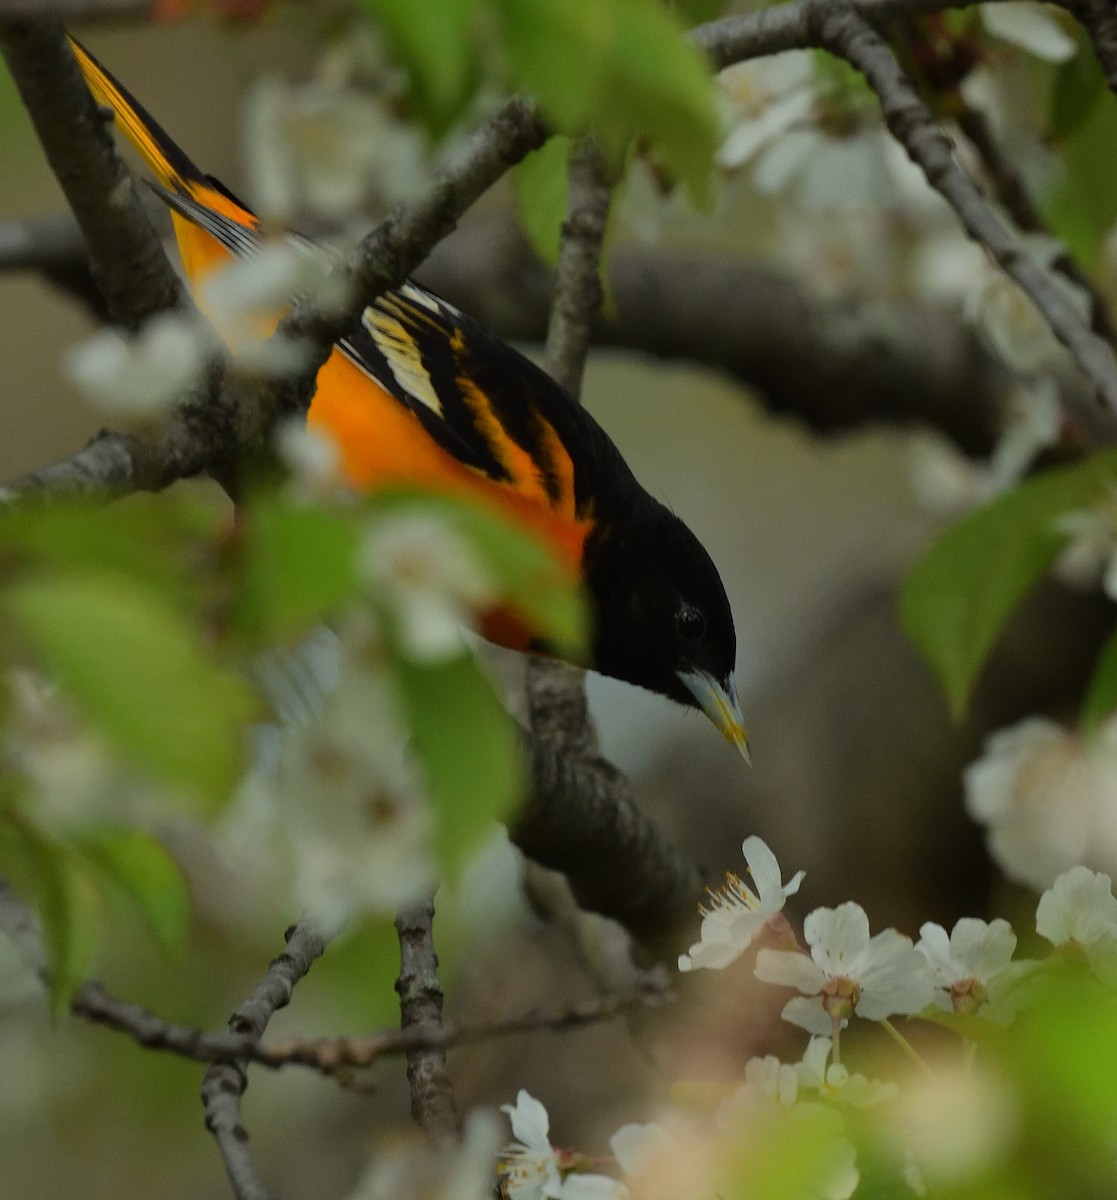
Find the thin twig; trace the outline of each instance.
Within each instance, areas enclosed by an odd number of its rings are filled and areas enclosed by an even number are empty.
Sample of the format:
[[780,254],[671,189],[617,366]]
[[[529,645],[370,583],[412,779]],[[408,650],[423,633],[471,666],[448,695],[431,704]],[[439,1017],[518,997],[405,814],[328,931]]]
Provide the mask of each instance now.
[[400,998],[401,1032],[414,1031],[423,1043],[407,1050],[407,1075],[411,1090],[411,1113],[418,1126],[434,1141],[445,1142],[457,1137],[459,1122],[443,1046],[438,1044],[442,1036],[443,993],[437,974],[438,961],[433,942],[434,903],[426,902],[401,910],[395,922],[401,951],[401,969],[395,988]]
[[600,278],[602,250],[610,207],[612,183],[597,145],[590,137],[575,144],[570,160],[568,212],[562,228],[561,246],[545,346],[545,366],[549,373],[576,399],[580,396],[583,374],[593,329],[602,301]]
[[965,230],[1024,291],[1043,315],[1056,337],[1062,342],[1113,413],[1117,413],[1117,364],[1112,347],[1092,330],[1049,271],[1032,258],[1019,236],[1005,225],[955,159],[951,144],[883,39],[851,5],[831,2],[814,9],[817,42],[861,71],[878,96],[888,128],[934,187],[953,207]]
[[[978,154],[997,197],[1021,232],[1054,236],[1034,203],[1024,181],[1003,152],[985,113],[962,101],[956,115],[958,125]],[[1117,336],[1109,316],[1107,303],[1088,275],[1064,247],[1050,265],[1089,297],[1093,330],[1111,345],[1117,342]]]
[[[268,1194],[256,1171],[250,1152],[248,1134],[240,1120],[240,1097],[247,1086],[247,1060],[215,1064],[205,1072],[201,1090],[207,1128],[217,1141],[236,1200],[268,1200]],[[286,931],[286,950],[271,963],[267,973],[248,998],[234,1013],[229,1021],[229,1031],[256,1042],[261,1038],[273,1014],[289,1003],[294,987],[325,949],[326,937],[309,925],[300,922]]]
[[[96,980],[84,983],[70,1005],[73,1015],[126,1036],[145,1049],[165,1052],[203,1063],[234,1063],[248,1061],[274,1070],[298,1065],[329,1075],[351,1069],[368,1067],[380,1059],[424,1049],[445,1050],[531,1032],[566,1033],[670,1002],[672,995],[667,987],[649,977],[633,990],[544,1010],[534,1009],[480,1022],[445,1022],[350,1037],[285,1038],[262,1045],[255,1033],[233,1032],[214,1033],[168,1021],[145,1008],[113,997]],[[45,986],[49,983],[49,966],[39,924],[34,912],[19,898],[4,879],[0,877],[0,930],[12,939]]]

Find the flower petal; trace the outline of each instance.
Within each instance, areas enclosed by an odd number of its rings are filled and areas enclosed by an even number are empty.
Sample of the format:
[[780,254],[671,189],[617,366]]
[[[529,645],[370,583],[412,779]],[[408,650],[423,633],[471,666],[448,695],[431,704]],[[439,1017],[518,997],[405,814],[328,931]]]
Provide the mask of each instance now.
[[826,975],[815,962],[799,951],[781,951],[763,949],[758,953],[755,969],[756,977],[762,981],[781,986],[791,987],[809,995],[818,995],[825,981]]

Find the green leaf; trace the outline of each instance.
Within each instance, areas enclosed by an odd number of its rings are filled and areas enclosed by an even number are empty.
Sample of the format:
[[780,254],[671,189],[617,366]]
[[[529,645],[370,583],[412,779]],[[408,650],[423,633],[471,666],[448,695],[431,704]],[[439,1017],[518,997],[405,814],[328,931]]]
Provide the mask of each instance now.
[[677,12],[682,23],[689,27],[711,21],[720,16],[726,9],[726,0],[671,0],[671,7]]
[[1066,537],[1056,528],[1059,515],[1089,505],[1103,490],[1117,465],[1117,456],[1111,451],[1080,465],[1048,471],[1029,480],[955,525],[934,543],[909,576],[900,599],[902,624],[942,683],[956,718],[962,713],[979,672],[1007,618],[1026,592],[1038,581],[1058,553]]
[[472,28],[473,0],[362,0],[382,28],[397,58],[408,71],[411,84],[411,98],[420,115],[432,133],[441,134],[455,121],[472,92],[479,77]]
[[244,723],[254,710],[246,684],[205,656],[198,635],[164,597],[124,577],[92,572],[30,576],[8,588],[6,606],[46,667],[55,673],[124,756],[167,780],[213,799],[225,799],[241,768]]
[[377,494],[370,503],[371,512],[386,513],[401,510],[425,510],[447,521],[472,543],[484,567],[494,577],[507,603],[524,616],[530,626],[544,635],[566,657],[576,659],[583,654],[588,640],[589,618],[583,592],[543,542],[477,504],[433,496],[409,489],[394,489]]
[[299,504],[276,497],[259,497],[248,505],[243,517],[243,544],[237,617],[240,628],[259,643],[270,644],[304,632],[310,626],[337,611],[351,597],[355,584],[354,564],[358,533],[352,514]]
[[1117,710],[1117,630],[1107,640],[1098,657],[1082,708],[1081,723],[1087,734],[1095,732],[1100,724]]
[[536,95],[551,121],[562,132],[576,134],[592,127],[608,155],[617,156],[634,136],[646,135],[672,172],[685,182],[694,198],[703,202],[709,194],[711,169],[719,138],[714,82],[708,64],[686,38],[680,20],[655,0],[494,0],[502,21],[505,47],[514,81]]
[[515,169],[513,179],[520,222],[532,246],[543,261],[552,266],[557,265],[561,244],[561,232],[568,205],[568,162],[572,143],[570,138],[557,136],[550,139],[539,149],[528,155]]
[[159,586],[180,596],[191,581],[182,553],[184,545],[211,534],[218,516],[209,506],[165,497],[133,496],[111,506],[76,503],[20,506],[0,512],[0,545],[13,553],[26,565],[48,565],[70,569],[85,567],[105,569]]
[[414,753],[421,767],[438,824],[436,844],[444,877],[453,880],[469,855],[492,829],[492,822],[504,819],[519,797],[522,784],[517,729],[471,655],[464,655],[446,663],[420,664],[401,659],[395,663],[395,678]]
[[178,865],[161,843],[147,833],[134,829],[107,826],[78,834],[74,838],[75,849],[108,880],[123,891],[134,903],[161,945],[169,954],[181,952],[189,925],[190,905],[186,885]]
[[[1062,163],[1062,171],[1045,204],[1045,214],[1055,234],[1066,242],[1073,256],[1089,269],[1097,260],[1103,240],[1117,218],[1117,163],[1111,150],[1117,143],[1117,103],[1107,93],[1101,101],[1088,109],[1060,141],[1058,148]],[[1081,50],[1078,57],[1093,60],[1093,54]]]
[[1058,143],[1073,134],[1092,113],[1107,91],[1105,80],[1087,39],[1080,34],[1078,52],[1057,67],[1052,82],[1048,106],[1048,137]]
[[51,1009],[56,1018],[63,1013],[86,977],[96,943],[96,931],[99,912],[96,894],[77,857],[69,848],[21,816],[3,823],[4,837],[0,839],[4,869],[22,882],[38,913],[49,961]]

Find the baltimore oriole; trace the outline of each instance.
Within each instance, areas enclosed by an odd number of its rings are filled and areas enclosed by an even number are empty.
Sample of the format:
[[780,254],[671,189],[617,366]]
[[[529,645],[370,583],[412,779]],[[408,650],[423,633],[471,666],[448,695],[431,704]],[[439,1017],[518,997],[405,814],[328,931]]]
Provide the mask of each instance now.
[[[591,416],[542,370],[457,309],[416,284],[407,283],[367,307],[319,372],[308,422],[329,434],[338,446],[347,483],[359,489],[403,481],[480,498],[543,537],[583,581],[590,599],[594,626],[589,667],[703,710],[723,734],[749,757],[733,676],[736,642],[732,613],[719,575],[708,553],[682,521],[642,489],[614,444]],[[198,169],[124,87],[72,38],[73,51],[95,100],[112,111],[118,129],[145,160],[169,206],[185,275],[194,287],[214,268],[254,252],[261,239],[257,217],[216,180]],[[546,650],[525,623],[504,611],[484,619],[479,632],[496,642],[521,651]]]

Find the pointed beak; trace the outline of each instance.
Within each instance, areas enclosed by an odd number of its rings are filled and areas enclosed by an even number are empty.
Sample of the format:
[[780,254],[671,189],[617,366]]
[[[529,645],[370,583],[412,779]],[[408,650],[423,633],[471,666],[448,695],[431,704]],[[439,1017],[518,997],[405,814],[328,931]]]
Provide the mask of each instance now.
[[748,746],[747,735],[732,673],[723,684],[706,671],[678,672],[678,678],[695,698],[700,708],[721,732],[725,738],[739,749],[746,762],[751,766],[751,758]]

